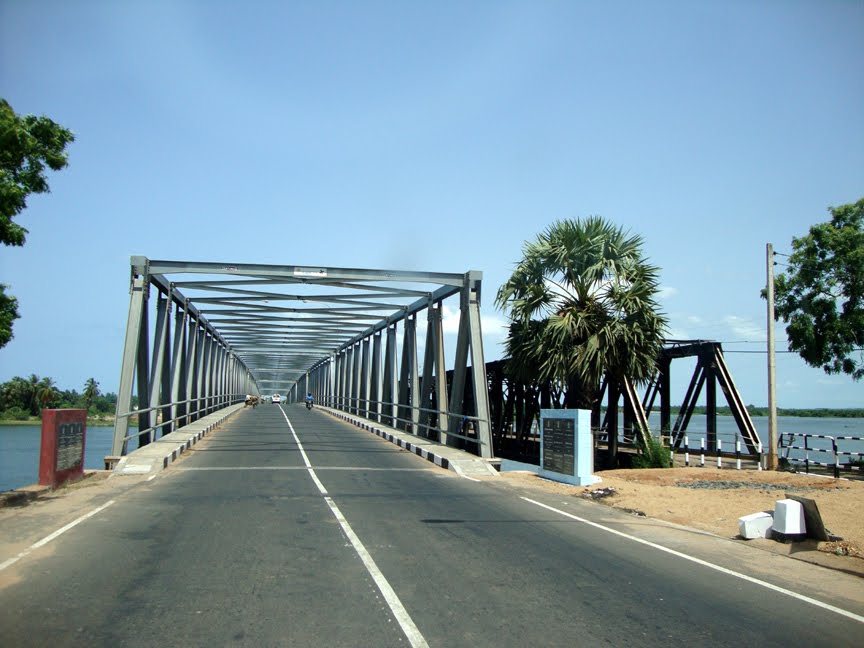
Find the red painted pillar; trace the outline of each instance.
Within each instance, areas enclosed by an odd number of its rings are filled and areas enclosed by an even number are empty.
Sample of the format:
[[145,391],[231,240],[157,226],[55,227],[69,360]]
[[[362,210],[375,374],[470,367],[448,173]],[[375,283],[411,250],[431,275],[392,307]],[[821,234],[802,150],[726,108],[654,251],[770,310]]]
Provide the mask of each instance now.
[[86,433],[86,410],[65,409],[59,410],[45,409],[42,413],[42,430],[39,475],[39,484],[56,487],[69,480],[83,477],[84,465],[84,453]]

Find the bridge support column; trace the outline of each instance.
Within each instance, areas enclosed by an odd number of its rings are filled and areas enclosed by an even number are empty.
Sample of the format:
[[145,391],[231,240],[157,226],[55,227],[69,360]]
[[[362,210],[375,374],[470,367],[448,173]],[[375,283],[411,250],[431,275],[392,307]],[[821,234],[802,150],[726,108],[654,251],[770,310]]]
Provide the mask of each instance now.
[[372,342],[371,372],[370,377],[370,398],[372,410],[370,413],[370,419],[376,422],[380,422],[381,412],[382,385],[381,374],[381,334],[380,331],[374,334]]
[[[483,350],[479,309],[480,293],[480,272],[468,272],[466,285],[461,294],[460,322],[450,400],[450,437],[453,437],[453,431],[462,429],[463,415],[465,411],[464,401],[466,381],[470,371],[475,412],[473,419],[467,418],[475,427],[481,457],[490,458],[494,456],[493,452],[489,414],[488,391]],[[468,369],[469,350],[472,364]],[[459,433],[465,436],[465,429]]]
[[176,308],[175,320],[174,341],[172,357],[171,398],[171,413],[172,423],[170,431],[174,431],[178,426],[179,419],[184,416],[187,410],[185,401],[186,397],[186,346],[187,342],[186,331],[186,312]]
[[403,342],[398,397],[398,420],[396,425],[398,429],[408,430],[410,422],[410,432],[416,433],[416,410],[415,405],[419,389],[417,371],[416,328],[416,316],[404,320]]
[[114,432],[114,436],[112,444],[112,455],[125,455],[128,444],[127,438],[129,425],[129,418],[132,409],[131,400],[137,360],[139,356],[138,349],[141,338],[142,324],[146,334],[146,325],[142,320],[146,312],[147,298],[149,287],[146,276],[142,274],[136,274],[133,267],[133,277],[131,283],[129,310],[119,385]]
[[368,337],[364,338],[360,346],[361,351],[360,366],[359,397],[359,403],[360,409],[359,414],[365,418],[369,418],[369,399],[370,375],[371,371],[370,362],[370,341]]
[[[170,366],[169,347],[168,341],[170,334],[170,299],[160,294],[157,298],[157,309],[156,328],[154,337],[153,358],[149,379],[150,383],[150,389],[148,401],[155,406],[170,402],[170,389],[169,376],[167,372]],[[158,418],[161,413],[163,426],[168,424],[164,407],[152,411],[153,426],[159,426]],[[155,427],[151,436],[152,441],[158,437],[156,431],[161,429],[164,436],[164,428]]]
[[386,425],[393,425],[396,414],[397,386],[396,363],[396,328],[394,324],[387,327],[385,346],[384,375],[382,396],[383,400],[382,402],[383,422]]

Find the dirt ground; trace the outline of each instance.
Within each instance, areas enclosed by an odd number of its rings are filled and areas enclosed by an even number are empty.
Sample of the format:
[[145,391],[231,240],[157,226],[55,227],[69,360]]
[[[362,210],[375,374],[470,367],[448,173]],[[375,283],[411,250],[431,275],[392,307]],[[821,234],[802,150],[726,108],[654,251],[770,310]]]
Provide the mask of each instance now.
[[[756,512],[773,510],[775,502],[789,494],[811,499],[816,502],[826,529],[832,534],[841,537],[841,541],[817,543],[818,550],[833,554],[849,556],[851,560],[864,560],[864,481],[840,479],[786,472],[700,468],[616,470],[598,472],[602,482],[590,487],[571,486],[546,480],[529,473],[501,473],[504,478],[525,482],[551,490],[589,499],[633,513],[707,531],[716,535],[733,538],[738,537],[738,518]],[[600,489],[614,489],[613,494],[604,496]]]

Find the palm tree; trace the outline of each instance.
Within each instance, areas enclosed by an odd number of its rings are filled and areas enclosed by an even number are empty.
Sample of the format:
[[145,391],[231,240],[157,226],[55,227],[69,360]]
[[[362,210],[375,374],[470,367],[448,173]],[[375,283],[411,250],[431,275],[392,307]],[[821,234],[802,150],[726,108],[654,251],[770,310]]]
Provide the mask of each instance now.
[[27,378],[25,386],[27,398],[27,406],[32,416],[38,416],[40,412],[38,394],[40,379],[36,374],[32,374]]
[[59,398],[59,394],[53,379],[45,376],[38,384],[36,390],[36,398],[40,406],[40,410],[48,407]]
[[91,377],[85,383],[83,395],[84,396],[86,408],[88,412],[93,401],[99,394],[99,383],[95,379]]
[[552,382],[568,387],[564,406],[591,409],[598,399],[600,381],[605,373],[612,380],[630,379],[638,383],[647,380],[653,373],[666,328],[666,321],[656,301],[659,268],[649,264],[643,256],[641,237],[631,234],[599,217],[557,221],[523,247],[524,258],[517,265],[510,279],[499,289],[496,300],[498,306],[508,311],[511,322],[506,348],[516,376]]

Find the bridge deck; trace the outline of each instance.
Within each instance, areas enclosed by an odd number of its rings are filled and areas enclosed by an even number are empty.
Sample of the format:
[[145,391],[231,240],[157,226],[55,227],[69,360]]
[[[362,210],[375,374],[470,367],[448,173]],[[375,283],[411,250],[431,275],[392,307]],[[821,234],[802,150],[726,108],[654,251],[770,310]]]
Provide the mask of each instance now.
[[[321,411],[266,405],[238,412],[176,463],[154,475],[117,476],[69,495],[72,501],[92,491],[86,510],[112,503],[43,546],[34,547],[34,521],[55,511],[65,498],[0,514],[0,626],[4,644],[19,646],[69,645],[418,646],[632,645],[667,646],[670,637],[703,636],[716,646],[780,644],[794,639],[806,645],[849,645],[860,630],[860,622],[615,534],[633,534],[791,589],[807,581],[809,594],[825,595],[856,579],[803,564],[763,565],[766,556],[758,550],[612,511],[557,491],[523,490],[498,477],[471,481]],[[864,615],[864,596],[842,602]],[[528,501],[525,497],[578,516],[571,519]]]

